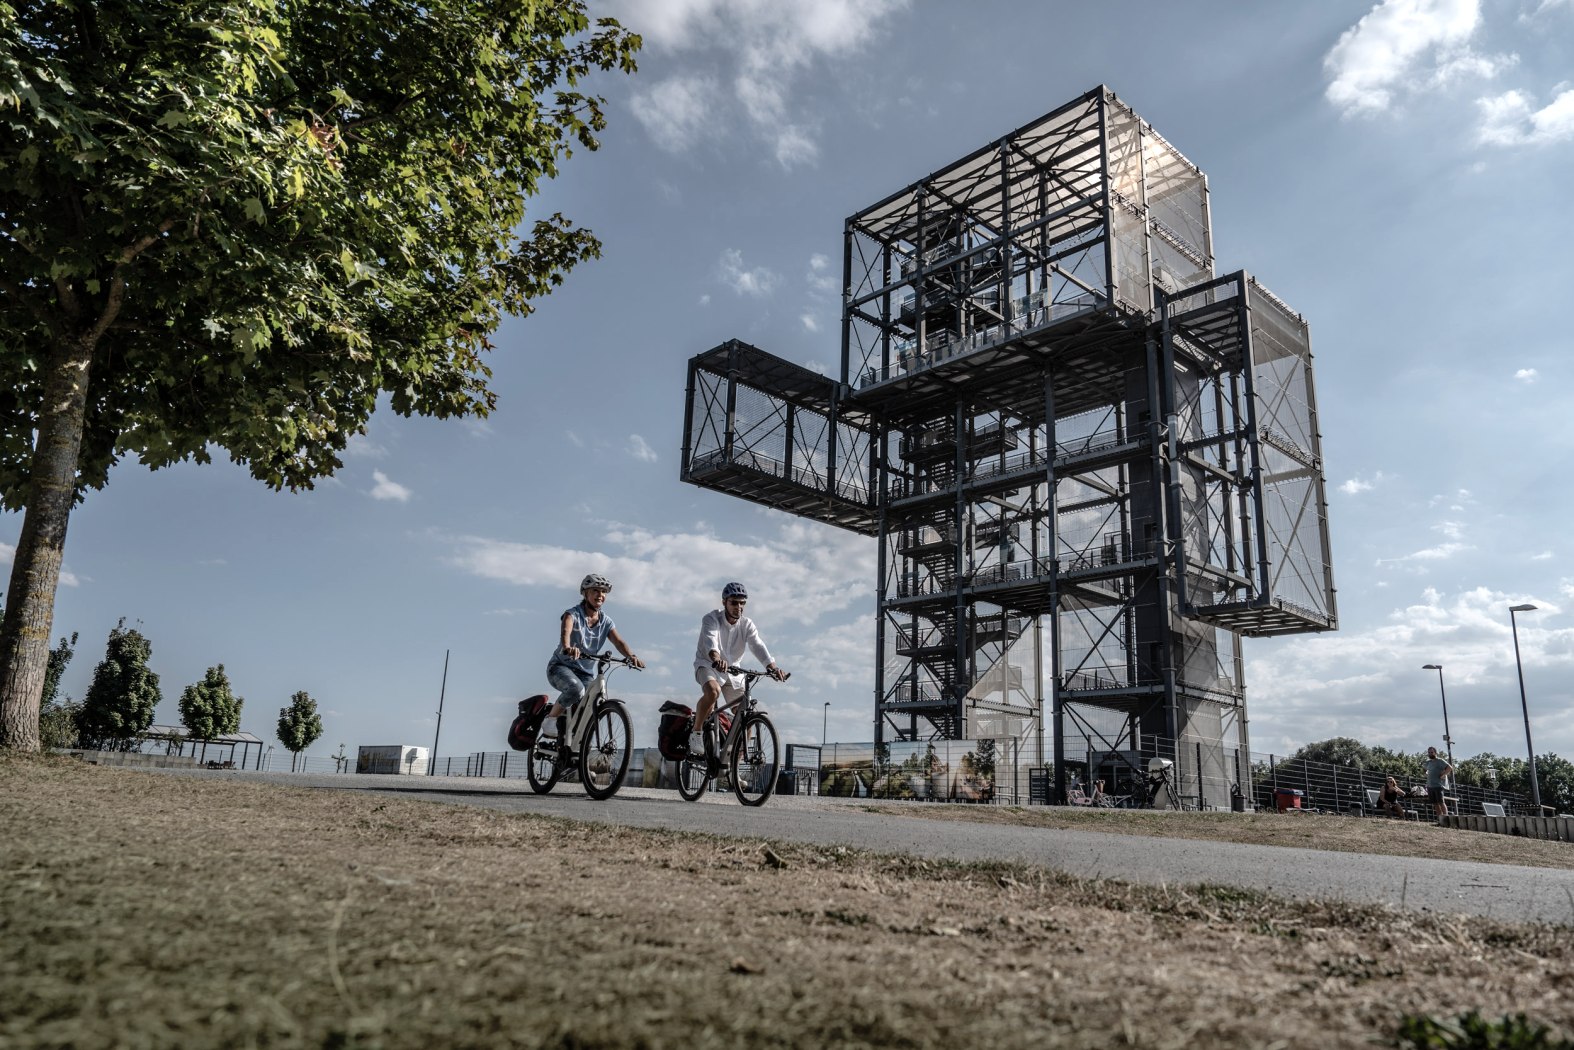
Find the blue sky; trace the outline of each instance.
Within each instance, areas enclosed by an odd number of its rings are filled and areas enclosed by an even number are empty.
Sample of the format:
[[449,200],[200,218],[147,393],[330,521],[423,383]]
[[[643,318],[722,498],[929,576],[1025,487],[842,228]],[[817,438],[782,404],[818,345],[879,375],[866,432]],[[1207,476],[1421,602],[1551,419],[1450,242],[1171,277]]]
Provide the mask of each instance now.
[[[1311,322],[1341,631],[1246,645],[1252,745],[1279,753],[1336,734],[1413,751],[1442,740],[1437,676],[1422,664],[1443,663],[1456,754],[1524,752],[1508,605],[1534,602],[1519,630],[1537,749],[1574,757],[1574,571],[1569,568],[1570,361],[1569,170],[1574,164],[1574,0],[1431,0],[1065,4],[910,0],[607,0],[592,5],[646,35],[640,74],[602,80],[612,121],[599,154],[578,154],[535,206],[594,228],[606,247],[528,318],[504,325],[492,361],[501,406],[488,421],[439,423],[378,414],[339,474],[305,494],[273,494],[229,464],[155,471],[124,464],[72,517],[54,631],[82,636],[63,689],[80,698],[116,620],[141,621],[166,698],[158,720],[176,722],[179,691],[221,661],[246,701],[242,727],[272,740],[278,710],[301,688],[318,700],[327,731],[311,755],[363,744],[431,745],[445,650],[451,650],[440,755],[500,750],[515,698],[540,691],[557,620],[587,570],[613,577],[609,613],[652,669],[613,678],[634,709],[638,742],[652,744],[661,700],[694,701],[690,664],[698,622],[729,578],[749,583],[752,611],[792,681],[762,691],[788,741],[859,741],[873,736],[874,542],[681,484],[678,476],[686,359],[732,336],[834,373],[841,237],[843,218],[1102,82],[1209,175],[1219,272],[1247,268]],[[0,517],[0,555],[8,559],[21,519]]]

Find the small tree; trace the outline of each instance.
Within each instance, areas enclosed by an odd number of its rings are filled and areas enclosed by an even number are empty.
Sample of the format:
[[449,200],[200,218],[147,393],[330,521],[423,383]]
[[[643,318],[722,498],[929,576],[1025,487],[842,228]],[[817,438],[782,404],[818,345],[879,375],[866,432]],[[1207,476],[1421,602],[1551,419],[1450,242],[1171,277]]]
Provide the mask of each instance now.
[[205,741],[236,732],[239,727],[243,699],[233,693],[223,665],[208,668],[202,681],[185,687],[179,702],[181,718],[193,739]]
[[78,741],[77,720],[81,705],[70,698],[58,699],[59,684],[65,670],[73,657],[78,635],[74,631],[69,639],[62,637],[56,647],[50,651],[40,709],[40,742],[45,749],[62,750],[75,747]]
[[132,750],[135,738],[152,724],[156,707],[161,701],[158,675],[147,667],[152,645],[139,630],[126,627],[123,617],[109,634],[105,658],[98,664],[78,715],[78,731],[83,746],[113,750]]
[[304,690],[292,695],[290,707],[281,708],[277,728],[277,736],[286,749],[292,753],[292,773],[295,769],[299,755],[322,735],[323,727],[316,703]]

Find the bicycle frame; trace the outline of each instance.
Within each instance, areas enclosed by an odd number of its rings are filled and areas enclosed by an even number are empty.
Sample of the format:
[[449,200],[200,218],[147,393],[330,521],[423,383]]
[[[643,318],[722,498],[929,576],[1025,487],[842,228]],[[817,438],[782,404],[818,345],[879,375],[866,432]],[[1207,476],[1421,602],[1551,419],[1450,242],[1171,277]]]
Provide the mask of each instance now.
[[568,743],[573,753],[577,754],[587,732],[594,723],[597,711],[607,694],[607,680],[613,658],[608,654],[596,654],[598,670],[581,701],[575,705],[568,716]]
[[[729,673],[744,676],[743,694],[730,702],[720,704],[708,714],[702,725],[716,726],[709,732],[714,755],[691,754],[679,763],[679,793],[687,801],[697,801],[708,785],[726,769],[734,792],[744,806],[762,805],[773,793],[779,766],[779,740],[774,725],[752,696],[756,678],[768,676],[767,672],[729,666]],[[732,718],[724,736],[720,732],[720,716],[729,712]]]

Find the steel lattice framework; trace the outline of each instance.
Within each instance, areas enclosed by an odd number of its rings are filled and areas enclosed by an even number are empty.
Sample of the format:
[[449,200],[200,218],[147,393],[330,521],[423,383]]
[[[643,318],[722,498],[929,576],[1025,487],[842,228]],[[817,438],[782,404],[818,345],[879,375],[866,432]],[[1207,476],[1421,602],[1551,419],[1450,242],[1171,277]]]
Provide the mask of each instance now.
[[1240,638],[1334,629],[1336,618],[1308,330],[1303,319],[1244,272],[1215,275],[1206,176],[1102,86],[847,219],[845,230],[841,376],[833,380],[734,340],[690,360],[683,480],[875,537],[878,541],[876,738],[1034,737],[1042,760],[1044,716],[1050,717],[1062,798],[1068,736],[1102,741],[1089,769],[1154,754],[1199,767],[1224,748],[1247,750]]

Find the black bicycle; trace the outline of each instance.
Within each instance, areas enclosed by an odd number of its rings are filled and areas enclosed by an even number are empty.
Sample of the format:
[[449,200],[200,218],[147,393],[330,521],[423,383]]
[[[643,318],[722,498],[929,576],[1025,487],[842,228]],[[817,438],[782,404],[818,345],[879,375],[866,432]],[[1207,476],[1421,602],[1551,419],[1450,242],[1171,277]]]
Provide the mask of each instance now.
[[628,660],[603,652],[589,657],[598,661],[598,671],[582,698],[567,717],[569,746],[561,749],[558,735],[539,735],[529,754],[526,776],[533,791],[546,794],[566,775],[578,774],[586,792],[593,799],[604,800],[616,793],[622,785],[629,766],[632,742],[631,720],[622,701],[608,697],[606,684],[611,664],[633,666]]
[[[744,676],[744,693],[737,701],[719,706],[707,717],[703,730],[708,754],[690,755],[678,762],[678,792],[684,800],[695,801],[704,793],[709,782],[725,771],[738,800],[745,806],[760,806],[774,791],[780,766],[779,742],[774,725],[764,711],[758,709],[751,691],[757,678],[770,677],[769,672],[732,666],[727,672]],[[791,675],[782,673],[779,680],[785,681]]]

